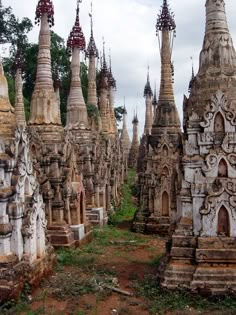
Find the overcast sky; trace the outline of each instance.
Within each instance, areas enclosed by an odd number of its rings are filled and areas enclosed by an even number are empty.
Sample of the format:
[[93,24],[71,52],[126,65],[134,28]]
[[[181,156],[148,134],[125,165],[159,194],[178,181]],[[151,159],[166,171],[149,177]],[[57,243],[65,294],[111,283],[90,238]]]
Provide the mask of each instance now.
[[[95,40],[99,50],[102,50],[102,37],[104,36],[106,44],[107,56],[111,48],[113,74],[117,81],[116,106],[123,105],[125,95],[128,114],[128,121],[129,131],[131,136],[133,112],[136,107],[138,108],[139,126],[140,135],[142,134],[145,115],[145,101],[143,97],[143,90],[146,82],[147,66],[150,65],[150,79],[153,89],[156,81],[158,93],[160,78],[160,55],[155,30],[156,18],[163,0],[93,0],[94,34]],[[195,73],[198,69],[198,61],[204,35],[205,19],[205,0],[168,0],[169,4],[175,15],[177,31],[173,52],[173,58],[175,69],[175,80],[174,87],[177,107],[182,120],[182,108],[183,94],[187,93],[188,86],[191,75],[191,55],[193,58]],[[77,0],[53,0],[55,11],[55,25],[52,29],[66,40],[74,23]],[[34,21],[36,7],[38,0],[2,0],[4,6],[11,6],[15,14],[21,18],[26,16]],[[89,16],[91,0],[83,0],[80,6],[80,18],[83,31],[88,42],[90,34],[90,21]],[[234,41],[236,43],[236,0],[225,0],[229,27]],[[29,36],[31,41],[37,42],[39,27],[35,26]]]

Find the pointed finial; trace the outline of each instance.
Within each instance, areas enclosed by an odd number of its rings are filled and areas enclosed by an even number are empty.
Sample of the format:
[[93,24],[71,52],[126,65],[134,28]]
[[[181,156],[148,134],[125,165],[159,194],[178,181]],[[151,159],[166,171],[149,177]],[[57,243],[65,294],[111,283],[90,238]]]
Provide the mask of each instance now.
[[92,57],[99,58],[99,53],[97,48],[95,42],[93,34],[93,5],[91,0],[91,12],[89,14],[91,26],[91,34],[90,39],[87,50],[86,51],[86,57]]
[[144,90],[144,97],[148,96],[152,97],[153,95],[153,94],[150,83],[149,70],[149,66],[148,64],[147,75],[147,80]]
[[91,0],[91,11],[89,15],[90,17],[91,32],[92,35],[93,31],[93,4]]
[[71,31],[67,42],[67,48],[71,51],[76,47],[83,51],[84,50],[85,50],[86,43],[85,42],[85,38],[80,25],[79,16],[79,4],[82,3],[82,0],[77,0],[76,16],[76,20],[74,26]]
[[111,59],[111,49],[109,49],[109,69],[108,80],[109,86],[113,88],[114,89],[116,89],[116,81],[113,76],[112,72]]
[[111,49],[109,47],[109,66],[111,72]]
[[157,98],[156,87],[156,83],[155,81],[155,86],[153,100],[152,105],[153,103],[154,109],[156,107],[158,103]]
[[193,84],[195,79],[194,68],[193,59],[191,56],[190,58],[192,62],[192,74],[189,84],[188,92],[191,93],[193,86]]
[[105,53],[105,41],[104,37],[102,37],[103,43],[103,58],[102,56],[103,60],[102,66],[103,65],[102,67],[105,74],[106,71],[107,73],[107,67]]

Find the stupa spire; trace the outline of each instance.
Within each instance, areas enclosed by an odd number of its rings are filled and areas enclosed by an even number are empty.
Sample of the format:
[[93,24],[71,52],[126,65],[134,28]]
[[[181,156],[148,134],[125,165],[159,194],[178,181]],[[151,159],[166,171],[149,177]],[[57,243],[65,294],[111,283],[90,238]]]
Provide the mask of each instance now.
[[236,53],[233,44],[232,39],[230,35],[228,27],[226,14],[225,9],[225,4],[224,0],[206,0],[206,21],[205,34],[203,46],[200,56],[200,63],[199,74],[206,73],[207,70],[215,68],[220,68],[226,70],[236,70]]
[[118,132],[116,124],[116,122],[114,110],[114,92],[116,89],[116,81],[113,76],[112,72],[111,59],[111,51],[109,54],[109,63],[108,80],[109,94],[109,98],[110,122],[110,133],[115,134],[119,133]]
[[8,83],[4,73],[1,55],[0,58],[0,133],[2,138],[13,138],[14,136],[16,124],[15,114],[14,113],[14,109],[11,105],[9,100],[8,87]]
[[87,110],[84,99],[82,91],[80,76],[80,52],[85,50],[85,38],[80,25],[79,16],[79,5],[83,0],[77,0],[76,18],[75,23],[72,29],[68,38],[67,46],[70,51],[72,55],[71,66],[71,81],[70,92],[68,97],[67,106],[67,114],[66,129],[84,129],[88,128],[88,119]]
[[24,104],[23,91],[22,93],[23,88],[22,75],[23,61],[23,57],[19,49],[18,48],[16,55],[14,63],[14,69],[16,74],[15,77],[15,112],[17,124],[19,126],[26,126],[25,113]]
[[153,133],[156,133],[155,128],[160,127],[173,128],[180,127],[180,123],[178,113],[175,104],[174,94],[172,80],[172,64],[171,59],[173,42],[175,35],[176,26],[174,18],[174,14],[170,11],[167,0],[163,0],[163,4],[159,15],[158,16],[156,27],[157,35],[159,40],[161,57],[161,77],[159,97],[157,109],[155,115],[155,120],[153,128]]
[[39,45],[37,65],[37,70],[36,81],[34,91],[32,96],[30,112],[30,116],[29,125],[42,125],[44,124],[61,125],[60,114],[55,93],[54,92],[52,76],[51,65],[51,55],[50,51],[51,41],[50,34],[50,26],[54,25],[54,10],[52,0],[39,0],[36,10],[36,17],[35,19],[36,23],[41,24],[40,28],[39,39]]
[[152,104],[153,106],[153,123],[155,120],[155,116],[158,103],[157,98],[156,83],[155,86],[153,98]]
[[133,136],[132,140],[131,145],[129,156],[129,161],[128,163],[130,168],[136,168],[137,166],[138,157],[139,151],[139,143],[138,126],[139,122],[137,114],[137,111],[135,111],[133,121],[132,119],[133,129]]
[[192,64],[192,71],[191,78],[189,84],[188,92],[191,93],[191,92],[193,85],[195,77],[194,68],[193,64],[193,60],[191,56]]
[[93,26],[93,16],[92,1],[91,4],[91,13],[89,14],[90,18],[91,32],[90,39],[86,52],[86,57],[90,57],[89,58],[92,56],[96,58],[100,57],[99,56],[98,50],[96,46],[95,39],[94,41]]
[[109,133],[110,110],[109,105],[109,93],[108,76],[108,72],[106,60],[105,51],[105,42],[103,38],[103,56],[101,62],[101,67],[100,86],[100,95],[99,108],[101,119],[102,127],[102,131],[105,133]]
[[121,141],[123,146],[123,150],[126,157],[128,157],[129,152],[130,148],[130,140],[127,128],[127,121],[126,123],[127,112],[125,103],[125,99],[124,97],[124,101],[123,116],[123,125],[121,133]]
[[87,104],[97,106],[97,96],[96,75],[96,60],[99,56],[98,50],[95,43],[93,32],[93,18],[92,1],[91,4],[91,13],[89,14],[91,21],[91,34],[89,43],[86,51],[86,55],[89,59],[88,78],[88,95]]
[[144,128],[144,134],[147,135],[151,133],[152,124],[153,124],[152,105],[152,100],[153,94],[150,83],[149,71],[149,67],[148,65],[147,77],[147,81],[145,85],[144,91],[144,95],[146,104],[145,123]]

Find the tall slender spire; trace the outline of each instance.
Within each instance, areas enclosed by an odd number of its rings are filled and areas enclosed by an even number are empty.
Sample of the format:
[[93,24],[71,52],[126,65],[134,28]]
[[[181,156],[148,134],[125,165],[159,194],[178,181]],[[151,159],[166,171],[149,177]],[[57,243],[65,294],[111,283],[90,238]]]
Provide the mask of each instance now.
[[139,141],[138,128],[139,120],[138,122],[137,110],[134,114],[134,117],[132,121],[133,127],[133,136],[132,140],[131,145],[129,156],[129,167],[132,168],[136,168],[137,166],[138,157],[139,151]]
[[192,64],[192,73],[191,78],[189,84],[188,92],[191,93],[191,89],[192,90],[195,77],[194,68],[193,64],[193,60],[191,56]]
[[71,67],[71,81],[70,92],[68,97],[67,106],[67,114],[66,129],[84,129],[88,128],[88,121],[87,110],[84,99],[82,91],[80,76],[80,52],[85,50],[85,38],[80,25],[79,14],[79,5],[83,0],[77,0],[76,18],[75,23],[72,29],[68,38],[67,45],[72,54]]
[[86,51],[86,55],[89,59],[88,78],[88,95],[87,104],[97,106],[97,96],[96,75],[96,60],[99,56],[98,50],[95,43],[93,32],[93,20],[92,1],[91,4],[91,13],[89,14],[91,21],[91,34],[89,43]]
[[123,116],[123,125],[121,133],[121,140],[123,148],[124,153],[126,157],[128,156],[130,148],[130,140],[127,128],[127,121],[126,123],[127,112],[125,104],[125,99],[124,97],[124,101]]
[[150,83],[149,72],[149,67],[148,65],[147,77],[147,81],[144,90],[144,95],[146,102],[146,110],[145,117],[144,134],[146,135],[151,134],[151,130],[153,122],[152,107],[152,100],[153,94]]
[[202,50],[200,56],[200,63],[199,74],[203,74],[210,69],[219,68],[223,69],[227,71],[231,72],[236,70],[236,53],[233,44],[232,39],[229,32],[226,15],[225,8],[225,2],[222,0],[206,0],[206,21],[205,36]]
[[176,25],[174,19],[174,14],[170,10],[166,0],[163,0],[162,8],[158,17],[156,26],[157,34],[159,40],[161,57],[161,77],[159,97],[158,103],[157,110],[155,114],[155,120],[154,125],[152,131],[153,133],[160,132],[155,128],[161,127],[161,128],[165,127],[170,130],[174,131],[180,127],[180,122],[177,110],[175,103],[173,87],[172,80],[172,67],[171,58],[173,42],[175,35]]
[[117,134],[118,132],[116,124],[116,122],[114,110],[114,92],[116,89],[116,81],[112,73],[111,57],[111,53],[109,53],[109,65],[108,78],[109,96],[109,100],[110,118],[110,133],[113,134]]
[[157,98],[156,83],[155,85],[154,94],[152,103],[153,107],[153,123],[155,120],[155,116],[157,108],[158,103]]
[[109,101],[109,94],[108,75],[108,70],[106,61],[105,50],[105,42],[103,38],[103,55],[101,65],[102,63],[100,78],[100,91],[99,108],[101,119],[102,127],[102,131],[105,133],[109,133],[109,120],[110,116]]
[[39,36],[39,46],[37,66],[37,70],[36,81],[34,91],[32,96],[30,112],[30,116],[29,125],[42,125],[44,124],[61,125],[60,115],[56,97],[54,91],[52,78],[51,63],[51,57],[50,48],[51,44],[50,31],[50,26],[54,25],[54,11],[53,4],[51,0],[39,0],[36,11],[36,17],[35,22],[41,24]]
[[22,73],[23,61],[23,57],[19,49],[18,48],[16,55],[14,63],[14,69],[16,73],[15,80],[15,112],[17,124],[19,126],[25,126],[26,124],[25,115],[24,104],[23,95],[22,88],[23,90]]
[[8,89],[8,85],[7,80],[4,73],[1,56],[0,58],[0,132],[1,138],[10,138],[14,137],[16,122],[15,116],[14,114],[14,110],[10,103],[9,98]]

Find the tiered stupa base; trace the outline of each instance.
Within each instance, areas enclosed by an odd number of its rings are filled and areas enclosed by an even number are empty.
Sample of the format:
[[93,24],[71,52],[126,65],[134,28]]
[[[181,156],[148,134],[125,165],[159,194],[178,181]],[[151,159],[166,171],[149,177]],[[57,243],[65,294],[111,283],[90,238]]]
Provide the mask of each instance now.
[[19,297],[26,284],[32,288],[37,287],[42,279],[46,277],[51,273],[56,260],[56,257],[53,249],[51,245],[47,245],[45,257],[35,260],[31,265],[26,256],[20,263],[15,255],[10,256],[0,257],[0,303],[11,300],[18,300]]
[[236,295],[236,244],[234,238],[226,237],[194,237],[192,234],[192,224],[186,220],[182,219],[177,229],[172,237],[172,246],[168,263],[163,276],[162,287],[169,289],[186,289],[195,293],[199,293],[205,295],[226,295],[231,294]]
[[156,234],[164,237],[169,235],[170,229],[170,218],[168,217],[155,217],[149,216],[149,211],[140,211],[142,212],[137,212],[137,213],[133,222],[132,226],[132,230],[136,232],[147,234],[152,234],[150,235]]

